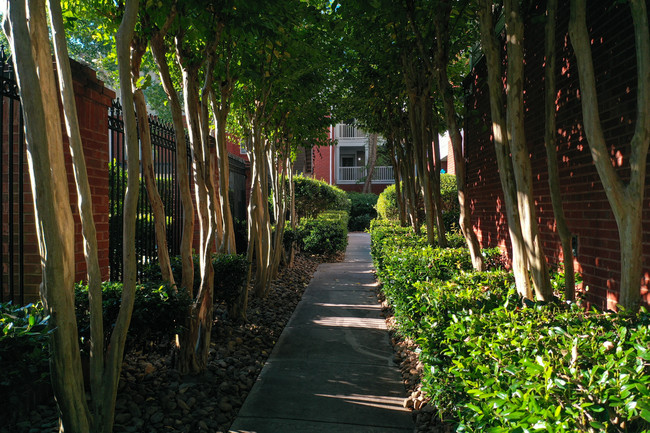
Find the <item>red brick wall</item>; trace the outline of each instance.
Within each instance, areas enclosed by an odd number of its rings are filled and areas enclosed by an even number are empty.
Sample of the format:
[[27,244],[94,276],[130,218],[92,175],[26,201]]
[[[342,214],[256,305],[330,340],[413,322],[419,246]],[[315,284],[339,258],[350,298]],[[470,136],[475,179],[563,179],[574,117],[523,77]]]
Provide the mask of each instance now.
[[[104,87],[102,82],[97,79],[94,71],[73,61],[71,63],[79,122],[88,174],[91,188],[102,279],[108,279],[108,261],[109,239],[108,215],[109,211],[108,194],[108,123],[107,110],[115,96],[114,92]],[[26,158],[24,164],[24,208],[23,212],[24,232],[24,268],[25,302],[38,300],[38,290],[41,280],[40,258],[34,220],[33,204]],[[70,192],[70,202],[75,224],[75,281],[86,280],[86,267],[80,221],[77,204],[77,196],[67,136],[64,132],[64,152]],[[7,268],[2,270],[5,284],[5,294],[8,294]],[[16,238],[18,234],[17,222],[14,228]],[[4,209],[4,221],[7,221],[6,209]],[[17,132],[18,122],[16,115],[15,129]],[[15,206],[15,220],[19,217]],[[62,117],[62,127],[65,132],[65,124]],[[19,163],[16,155],[14,165]],[[8,191],[5,184],[3,191]]]
[[[593,163],[583,131],[577,68],[567,32],[569,12],[568,2],[560,1],[557,43],[557,100],[558,158],[562,198],[569,228],[578,238],[578,253],[575,263],[589,289],[588,299],[601,306],[613,306],[618,295],[620,276],[620,249],[616,224],[601,183]],[[612,153],[622,164],[617,170],[624,179],[628,170],[629,141],[633,133],[636,114],[636,68],[631,17],[628,6],[598,2],[588,8],[588,23],[592,39],[601,119],[606,139]],[[490,113],[484,61],[472,73],[470,85],[472,89],[467,102],[467,112],[476,114],[466,119],[466,153],[468,161],[468,177],[473,211],[472,220],[484,247],[507,244],[508,233],[501,188],[491,134]],[[544,57],[544,23],[534,17],[544,14],[544,7],[534,7],[526,23],[526,133],[531,157],[534,185],[534,198],[537,208],[541,237],[549,262],[555,264],[562,260],[549,194],[544,143]],[[642,291],[645,302],[650,302],[648,291],[650,246],[650,188],[646,188],[646,199],[644,203],[644,265]]]
[[[99,256],[99,261],[102,273],[102,279],[107,280],[109,276],[109,262],[108,258],[109,242],[109,192],[108,169],[109,156],[108,147],[108,118],[107,113],[115,94],[112,90],[105,88],[102,82],[96,78],[96,74],[94,70],[75,62],[71,62],[80,128],[93,203],[94,222],[96,227]],[[70,190],[70,201],[75,223],[75,241],[76,281],[86,280],[86,264],[83,251],[83,241],[77,203],[77,196],[71,159],[66,134],[64,134],[64,150]]]
[[329,183],[335,184],[336,180],[333,172],[334,170],[334,163],[331,159],[335,149],[331,146],[317,146],[312,149],[313,165],[313,177],[316,179],[323,180]]
[[247,153],[241,151],[241,148],[236,140],[234,140],[232,136],[229,135],[227,141],[227,149],[228,153],[243,159],[248,162],[248,157]]
[[449,174],[455,175],[456,174],[455,163],[453,147],[451,142],[451,138],[449,138],[446,143],[448,151],[446,172]]

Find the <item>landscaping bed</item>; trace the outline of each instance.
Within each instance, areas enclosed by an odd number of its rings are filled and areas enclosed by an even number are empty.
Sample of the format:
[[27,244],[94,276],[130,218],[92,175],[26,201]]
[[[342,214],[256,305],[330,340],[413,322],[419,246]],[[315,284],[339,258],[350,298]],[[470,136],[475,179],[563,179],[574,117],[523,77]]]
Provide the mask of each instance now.
[[[274,283],[267,298],[263,300],[251,298],[247,312],[248,323],[233,322],[228,318],[226,305],[222,303],[216,306],[210,355],[207,371],[200,376],[182,376],[173,368],[174,360],[171,340],[162,342],[153,347],[146,347],[129,351],[125,357],[116,403],[115,432],[202,432],[227,431],[237,414],[276,342],[293,312],[318,265],[325,261],[337,261],[342,259],[343,253],[326,257],[303,254],[297,254],[294,268],[285,268]],[[24,417],[13,423],[0,425],[0,433],[19,433],[58,432],[58,419],[54,402],[51,398],[37,406]]]
[[[404,404],[417,410],[418,431],[467,431],[512,432],[541,431],[648,432],[650,427],[650,314],[642,307],[639,313],[617,314],[588,309],[580,303],[565,303],[558,291],[556,301],[545,304],[520,299],[515,291],[512,274],[498,268],[502,260],[496,250],[483,251],[492,269],[487,272],[474,272],[465,249],[440,249],[427,246],[425,240],[394,224],[379,222],[372,226],[372,253],[395,333],[396,361],[401,363],[407,387],[411,395]],[[554,272],[553,283],[559,289],[563,280],[562,272]]]

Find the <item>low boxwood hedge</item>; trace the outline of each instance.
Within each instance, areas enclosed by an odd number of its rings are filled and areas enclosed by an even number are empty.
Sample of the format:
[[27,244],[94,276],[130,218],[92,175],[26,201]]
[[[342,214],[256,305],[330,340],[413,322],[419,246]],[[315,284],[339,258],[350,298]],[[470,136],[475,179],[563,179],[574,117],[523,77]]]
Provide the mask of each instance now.
[[[585,310],[582,305],[555,302],[545,305],[522,301],[516,292],[512,275],[503,269],[505,263],[499,249],[482,251],[492,271],[474,272],[463,249],[440,250],[426,246],[425,240],[394,224],[375,222],[371,232],[373,258],[385,297],[393,308],[399,332],[417,342],[424,369],[422,380],[423,389],[440,416],[455,425],[456,431],[488,432],[571,431],[648,432],[650,427],[650,314],[644,309],[635,315],[607,314]],[[562,287],[563,275],[554,274],[554,286]]]
[[320,214],[315,218],[302,218],[297,229],[297,240],[302,250],[311,254],[333,254],[339,252],[344,251],[347,246],[347,237],[348,215],[347,211],[327,211]]

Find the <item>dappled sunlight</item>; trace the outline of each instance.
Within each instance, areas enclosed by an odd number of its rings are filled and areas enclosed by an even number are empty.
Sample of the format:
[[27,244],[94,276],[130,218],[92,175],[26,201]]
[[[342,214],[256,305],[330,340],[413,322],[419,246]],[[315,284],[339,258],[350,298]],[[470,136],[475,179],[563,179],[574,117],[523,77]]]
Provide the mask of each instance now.
[[405,411],[402,405],[403,398],[386,396],[367,395],[355,394],[346,395],[340,394],[315,394],[316,396],[341,400],[347,403],[363,406],[389,410],[401,411]]
[[348,317],[339,317],[332,316],[328,317],[323,317],[315,319],[311,322],[317,325],[327,327],[343,327],[348,328],[371,329],[383,330],[386,329],[385,319],[381,318],[370,318]]

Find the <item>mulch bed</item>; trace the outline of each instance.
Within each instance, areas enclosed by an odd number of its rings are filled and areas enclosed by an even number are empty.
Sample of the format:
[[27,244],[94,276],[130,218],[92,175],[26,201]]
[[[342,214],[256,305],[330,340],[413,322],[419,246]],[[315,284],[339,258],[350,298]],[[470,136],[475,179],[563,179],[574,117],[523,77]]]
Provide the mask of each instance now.
[[[167,342],[145,350],[131,351],[126,354],[117,396],[114,432],[226,432],[230,427],[270,353],[301,298],[319,263],[342,261],[343,254],[325,258],[300,254],[296,256],[294,267],[282,270],[278,279],[274,282],[266,299],[250,298],[246,323],[234,322],[228,318],[224,304],[215,306],[215,318],[208,367],[204,373],[198,376],[181,376],[173,367],[172,342]],[[40,404],[24,419],[11,426],[0,423],[0,433],[38,433],[59,431],[56,407],[53,401],[48,404]]]

